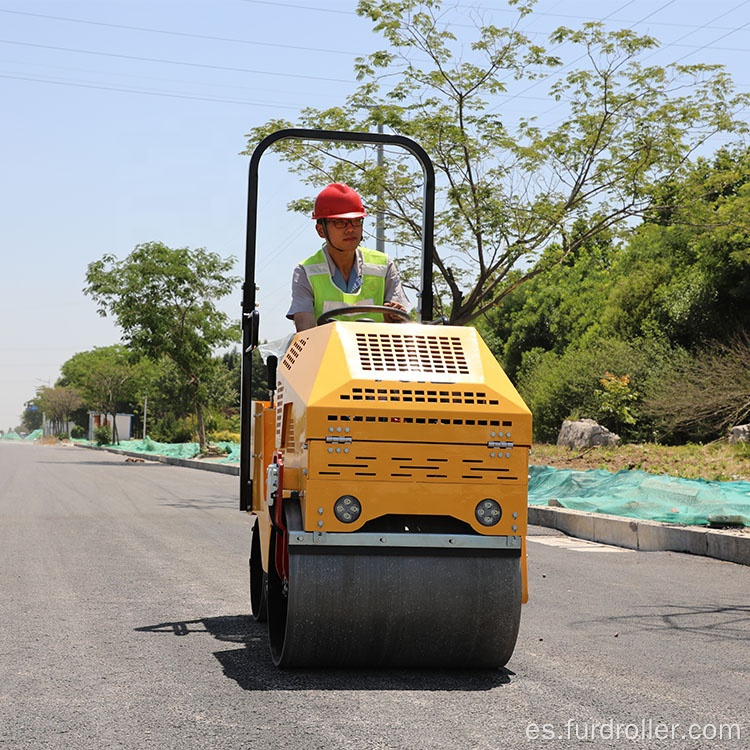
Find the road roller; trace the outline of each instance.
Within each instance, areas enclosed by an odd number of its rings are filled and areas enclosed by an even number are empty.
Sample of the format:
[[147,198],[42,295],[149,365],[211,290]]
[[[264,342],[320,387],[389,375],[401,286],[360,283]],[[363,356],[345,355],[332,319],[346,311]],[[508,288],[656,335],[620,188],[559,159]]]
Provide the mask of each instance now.
[[[259,144],[251,157],[248,211],[248,236],[243,306],[242,438],[240,473],[240,509],[250,514],[249,588],[252,617],[267,624],[272,661],[281,668],[358,667],[439,668],[498,668],[506,664],[514,651],[526,589],[526,553],[528,460],[532,426],[531,413],[475,328],[436,324],[431,315],[434,173],[428,156],[414,141],[397,135],[290,129],[274,133]],[[389,324],[366,319],[383,308],[356,306],[325,312],[315,328],[296,333],[285,350],[267,358],[269,399],[252,401],[250,355],[259,342],[259,314],[254,301],[255,232],[258,162],[264,150],[282,138],[386,144],[403,147],[421,162],[424,174],[422,285],[418,319]]]

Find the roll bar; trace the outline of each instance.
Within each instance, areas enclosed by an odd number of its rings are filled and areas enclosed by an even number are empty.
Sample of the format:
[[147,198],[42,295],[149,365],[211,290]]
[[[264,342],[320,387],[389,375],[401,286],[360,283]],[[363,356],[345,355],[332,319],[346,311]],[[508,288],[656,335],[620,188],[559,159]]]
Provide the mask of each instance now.
[[420,322],[432,321],[433,300],[432,283],[434,228],[435,176],[433,164],[423,148],[408,137],[393,134],[353,132],[295,128],[277,130],[259,142],[251,156],[249,168],[245,260],[245,275],[243,287],[242,314],[241,438],[240,479],[240,510],[247,510],[251,507],[252,489],[251,468],[252,454],[251,435],[252,353],[259,343],[260,314],[256,307],[256,290],[255,275],[257,240],[258,173],[261,157],[270,146],[284,139],[323,141],[399,146],[414,155],[421,164],[424,177],[423,201],[421,286],[418,309]]

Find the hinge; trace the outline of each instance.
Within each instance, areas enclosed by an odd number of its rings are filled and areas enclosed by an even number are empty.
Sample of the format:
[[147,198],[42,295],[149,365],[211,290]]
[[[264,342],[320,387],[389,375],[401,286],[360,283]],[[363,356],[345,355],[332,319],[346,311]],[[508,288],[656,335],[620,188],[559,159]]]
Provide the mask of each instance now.
[[511,449],[515,446],[513,442],[499,441],[490,441],[487,443],[487,447],[493,449]]

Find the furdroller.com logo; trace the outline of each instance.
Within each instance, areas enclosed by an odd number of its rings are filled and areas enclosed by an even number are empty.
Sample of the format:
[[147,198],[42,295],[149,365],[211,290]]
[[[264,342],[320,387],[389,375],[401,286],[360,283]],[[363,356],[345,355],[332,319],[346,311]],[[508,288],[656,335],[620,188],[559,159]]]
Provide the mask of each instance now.
[[525,734],[528,740],[577,740],[582,741],[611,740],[640,741],[647,740],[662,741],[713,740],[719,742],[739,742],[742,738],[742,726],[738,723],[728,723],[684,724],[644,719],[639,722],[616,722],[612,719],[600,722],[569,720],[564,724],[540,723],[527,723]]

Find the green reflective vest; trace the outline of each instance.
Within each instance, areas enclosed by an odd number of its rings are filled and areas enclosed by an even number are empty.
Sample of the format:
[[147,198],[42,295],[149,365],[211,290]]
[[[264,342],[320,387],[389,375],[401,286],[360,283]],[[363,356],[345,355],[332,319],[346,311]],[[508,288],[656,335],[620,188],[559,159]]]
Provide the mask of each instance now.
[[[384,253],[366,248],[359,248],[363,255],[363,265],[362,284],[357,293],[346,293],[334,284],[323,249],[322,249],[301,264],[311,285],[314,296],[314,310],[316,318],[329,310],[357,304],[383,305],[385,293],[385,280],[388,258]],[[379,314],[365,314],[364,316],[382,322],[383,316]],[[356,315],[350,319],[356,319]]]

